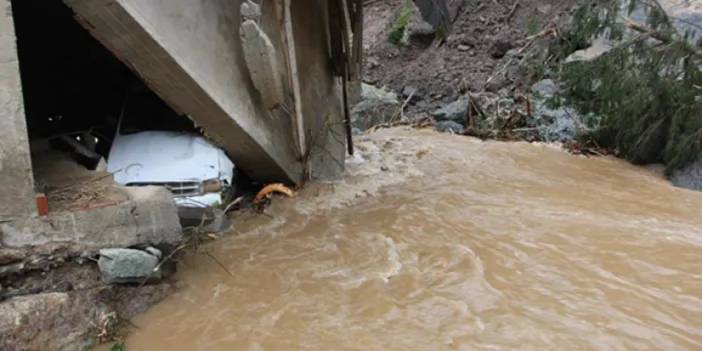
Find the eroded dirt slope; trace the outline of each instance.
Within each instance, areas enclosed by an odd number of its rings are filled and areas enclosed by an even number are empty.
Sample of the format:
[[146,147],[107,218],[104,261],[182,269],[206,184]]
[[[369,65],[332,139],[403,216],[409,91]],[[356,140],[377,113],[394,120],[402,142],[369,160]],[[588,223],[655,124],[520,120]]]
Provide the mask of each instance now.
[[529,43],[526,38],[543,30],[553,24],[564,24],[568,19],[570,10],[576,5],[577,0],[466,0],[458,14],[451,32],[444,41],[436,41],[428,46],[413,44],[400,47],[389,42],[388,36],[394,22],[402,8],[404,0],[386,0],[382,1],[366,1],[365,18],[365,80],[370,83],[388,87],[400,93],[407,86],[417,89],[422,98],[411,110],[422,112],[454,100],[458,96],[468,91],[479,92],[484,90],[523,89],[526,84],[521,76],[508,66],[516,66],[517,62],[511,62],[505,55],[508,50],[522,48]]

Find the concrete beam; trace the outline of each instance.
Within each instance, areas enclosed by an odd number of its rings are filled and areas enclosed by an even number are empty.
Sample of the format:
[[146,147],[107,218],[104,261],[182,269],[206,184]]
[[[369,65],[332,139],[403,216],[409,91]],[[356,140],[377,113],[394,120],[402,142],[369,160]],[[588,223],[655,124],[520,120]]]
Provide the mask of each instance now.
[[17,218],[34,215],[36,210],[31,160],[26,121],[25,117],[14,26],[10,0],[0,0],[0,134],[0,192],[0,222]]
[[129,199],[121,204],[74,212],[54,212],[45,217],[25,217],[9,223],[0,223],[0,231],[3,235],[0,241],[0,247],[22,248],[29,247],[58,247],[65,246],[70,252],[95,252],[103,248],[140,246],[169,244],[175,247],[183,240],[182,231],[175,204],[170,193],[162,187],[144,187],[142,188],[122,188]]
[[239,166],[253,178],[266,181],[279,180],[301,181],[303,173],[302,159],[295,145],[292,120],[289,116],[264,110],[260,95],[254,87],[245,62],[240,36],[240,1],[219,0],[64,0],[79,16],[82,23],[93,35],[144,79],[147,84],[175,109],[190,116],[212,139],[226,150]]

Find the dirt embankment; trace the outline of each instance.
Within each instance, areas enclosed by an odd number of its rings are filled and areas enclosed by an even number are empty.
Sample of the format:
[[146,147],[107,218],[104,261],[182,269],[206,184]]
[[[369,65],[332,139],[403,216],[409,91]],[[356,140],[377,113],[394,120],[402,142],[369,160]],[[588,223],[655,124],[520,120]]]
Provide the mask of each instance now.
[[[52,262],[36,263],[42,267],[17,274],[0,274],[0,350],[81,350],[89,348],[98,343],[109,342],[120,339],[125,332],[134,328],[129,319],[144,311],[175,291],[178,285],[177,281],[168,279],[153,285],[112,285],[104,283],[96,266],[88,257],[66,257],[66,253],[59,250],[49,256],[39,255],[33,260],[50,259]],[[0,256],[0,262],[11,258],[6,253]]]
[[439,34],[432,43],[410,41],[408,45],[396,45],[390,42],[389,36],[406,0],[388,0],[384,1],[366,1],[364,38],[365,60],[364,81],[379,86],[385,86],[399,93],[408,88],[416,89],[418,98],[415,104],[409,107],[409,112],[426,112],[451,102],[467,92],[498,91],[505,88],[509,90],[525,90],[531,82],[505,54],[512,49],[520,50],[531,44],[529,37],[537,34],[550,26],[562,24],[568,21],[570,12],[577,4],[578,0],[464,0],[457,13],[450,32],[442,39]]

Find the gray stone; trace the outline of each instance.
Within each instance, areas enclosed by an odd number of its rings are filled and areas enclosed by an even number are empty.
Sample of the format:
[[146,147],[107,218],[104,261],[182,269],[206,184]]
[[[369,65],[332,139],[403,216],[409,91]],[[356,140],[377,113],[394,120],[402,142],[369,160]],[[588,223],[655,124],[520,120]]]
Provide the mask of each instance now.
[[464,129],[463,125],[457,123],[453,121],[443,121],[437,123],[436,127],[435,127],[437,131],[444,133],[458,134],[463,133]]
[[353,107],[351,111],[351,116],[353,127],[363,130],[367,130],[373,126],[383,123],[389,122],[392,117],[396,115],[401,105],[400,101],[395,93],[363,83],[361,90],[361,101]]
[[558,88],[555,82],[551,79],[544,79],[534,84],[531,88],[532,93],[538,97],[547,98],[554,96],[558,92]]
[[140,283],[146,280],[152,281],[161,279],[162,274],[158,268],[159,257],[149,252],[139,250],[114,248],[100,250],[100,257],[98,261],[98,266],[101,272],[103,281],[109,284],[120,283]]
[[433,26],[422,19],[420,15],[417,12],[412,18],[408,24],[406,31],[407,41],[409,43],[417,43],[427,45],[431,43],[435,39],[436,31]]
[[536,127],[540,138],[545,141],[552,142],[566,142],[574,140],[578,135],[583,126],[582,117],[576,109],[568,106],[562,106],[557,108],[553,108],[547,103],[548,99],[556,95],[559,89],[558,83],[551,79],[544,79],[534,84],[531,88],[533,96],[532,102],[534,119],[530,122],[530,126]]
[[541,139],[548,142],[565,142],[574,140],[578,135],[581,117],[578,111],[571,107],[561,107],[554,109],[550,108],[545,103],[538,101],[534,101],[534,108],[535,122],[538,127]]
[[545,135],[544,139],[548,141],[555,141],[566,142],[574,140],[578,136],[578,132],[580,123],[580,115],[575,109],[568,107],[563,107],[555,110],[551,110],[554,122],[547,126],[543,134]]
[[671,177],[671,181],[675,186],[679,187],[693,190],[702,191],[702,157],[700,159],[679,170],[674,171]]
[[613,44],[609,40],[601,38],[596,38],[593,42],[590,47],[580,50],[576,51],[567,57],[565,60],[566,63],[579,62],[587,62],[592,61],[602,56],[614,48]]
[[501,75],[494,76],[492,80],[491,80],[485,84],[485,91],[496,93],[500,92],[500,90],[504,89],[510,86],[512,82],[511,80],[507,78],[500,74]]
[[466,118],[468,111],[470,103],[467,97],[463,97],[458,100],[451,103],[433,112],[432,111],[432,116],[438,121],[453,121],[457,123],[465,123]]
[[147,248],[143,250],[145,251],[156,257],[160,260],[162,257],[162,251],[154,247],[147,247]]
[[414,0],[415,5],[419,11],[421,18],[434,28],[443,28],[445,32],[449,32],[453,23],[458,15],[465,2],[464,0]]

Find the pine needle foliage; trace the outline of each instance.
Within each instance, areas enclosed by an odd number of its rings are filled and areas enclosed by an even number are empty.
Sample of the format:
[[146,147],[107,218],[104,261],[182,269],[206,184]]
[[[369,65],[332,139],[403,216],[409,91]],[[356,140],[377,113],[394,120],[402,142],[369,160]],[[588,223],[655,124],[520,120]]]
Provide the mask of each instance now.
[[[558,103],[575,106],[584,115],[594,115],[599,117],[589,121],[590,132],[588,136],[602,145],[614,148],[623,156],[634,163],[664,163],[668,174],[694,161],[702,154],[702,57],[699,42],[693,42],[696,32],[690,29],[683,33],[656,0],[627,0],[626,4],[616,0],[606,1],[593,1],[576,10],[572,29],[551,52],[562,59],[568,54],[588,46],[594,37],[605,37],[614,41],[615,47],[604,55],[591,61],[568,63],[561,66],[560,77],[565,87]],[[637,23],[627,18],[636,11],[639,15],[644,12],[645,23]]]

